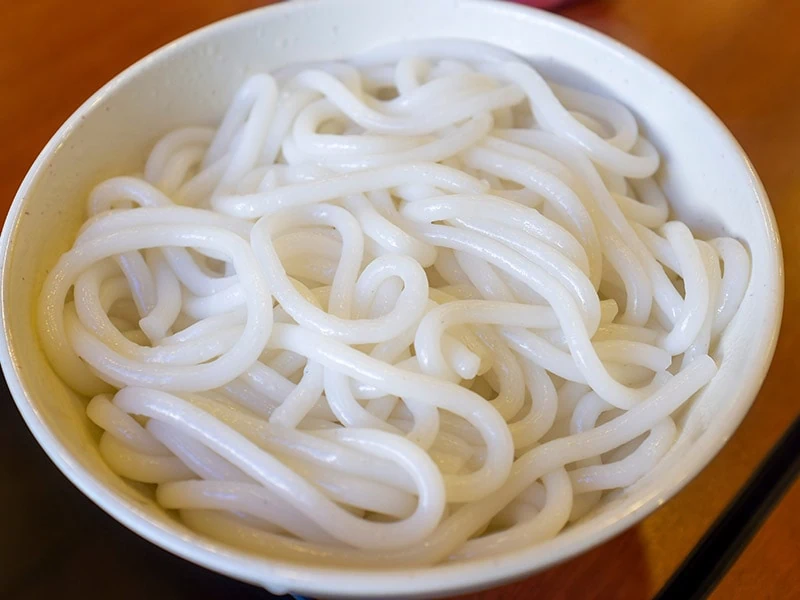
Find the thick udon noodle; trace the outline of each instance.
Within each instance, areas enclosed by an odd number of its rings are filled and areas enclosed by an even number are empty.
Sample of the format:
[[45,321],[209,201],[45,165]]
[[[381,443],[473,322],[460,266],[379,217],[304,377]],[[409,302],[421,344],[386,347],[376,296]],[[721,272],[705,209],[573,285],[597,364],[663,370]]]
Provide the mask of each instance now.
[[628,110],[615,101],[545,82],[530,65],[499,49],[472,43],[439,41],[394,45],[348,62],[307,65],[252,76],[240,87],[219,127],[185,127],[168,133],[155,146],[141,174],[104,181],[89,195],[89,221],[46,279],[39,306],[40,336],[52,366],[70,387],[89,398],[88,417],[103,430],[99,449],[112,470],[125,478],[155,485],[156,500],[199,533],[267,555],[324,564],[383,566],[424,565],[496,554],[547,540],[650,472],[680,436],[681,407],[716,375],[710,351],[737,310],[749,280],[749,254],[732,238],[697,241],[684,223],[669,220],[667,200],[653,177],[660,159]]

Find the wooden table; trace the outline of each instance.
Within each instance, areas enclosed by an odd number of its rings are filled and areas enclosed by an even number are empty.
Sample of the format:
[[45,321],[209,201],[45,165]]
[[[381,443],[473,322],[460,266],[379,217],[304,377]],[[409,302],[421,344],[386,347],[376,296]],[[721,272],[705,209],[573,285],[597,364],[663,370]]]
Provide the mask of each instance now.
[[[755,404],[737,433],[707,469],[673,500],[642,523],[600,547],[526,581],[468,597],[474,600],[494,598],[652,598],[672,575],[800,412],[800,402],[794,389],[800,318],[792,309],[800,300],[800,237],[791,230],[800,220],[800,49],[796,39],[800,2],[768,0],[597,0],[568,8],[563,13],[613,36],[661,64],[689,86],[716,111],[749,153],[768,191],[782,229],[787,272],[786,307],[783,330],[771,372]],[[0,544],[0,598],[87,597],[217,597],[266,598],[264,592],[197,568],[158,549],[123,528],[88,501],[53,467],[26,429],[5,390],[0,403],[0,505],[4,529]],[[46,140],[80,103],[110,78],[143,55],[182,34],[220,18],[264,3],[253,0],[120,0],[112,1],[6,0],[0,4],[0,156],[0,205],[5,212],[21,179]],[[719,586],[714,598],[800,598],[796,574],[800,566],[798,539],[800,493],[796,484]]]
[[[800,555],[800,518],[796,515],[800,504],[800,481],[797,481],[761,528],[727,575],[714,590],[710,597],[713,600],[727,600],[733,598],[800,598],[800,578],[797,573],[798,559]],[[787,556],[787,551],[793,553]]]

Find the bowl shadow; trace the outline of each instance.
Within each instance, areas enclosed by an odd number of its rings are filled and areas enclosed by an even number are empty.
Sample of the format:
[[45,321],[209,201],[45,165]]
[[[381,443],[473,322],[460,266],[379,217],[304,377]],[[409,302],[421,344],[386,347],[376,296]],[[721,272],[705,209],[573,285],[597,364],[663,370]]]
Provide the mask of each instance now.
[[647,558],[646,547],[638,526],[633,527],[605,543],[581,555],[522,580],[492,589],[460,596],[453,600],[580,600],[585,599],[600,600],[624,598],[628,600],[649,600],[654,592],[654,585]]

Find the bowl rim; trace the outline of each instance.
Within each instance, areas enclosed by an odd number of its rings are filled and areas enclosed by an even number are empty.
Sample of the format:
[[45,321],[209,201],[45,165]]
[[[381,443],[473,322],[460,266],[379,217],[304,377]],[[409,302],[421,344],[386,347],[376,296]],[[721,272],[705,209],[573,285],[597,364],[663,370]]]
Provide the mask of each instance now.
[[[34,187],[54,151],[93,106],[155,63],[212,32],[222,31],[268,13],[273,16],[304,11],[321,4],[323,0],[294,0],[253,9],[206,25],[160,47],[120,72],[76,109],[42,149],[22,181],[6,217],[0,237],[1,268],[0,291],[0,362],[11,394],[27,426],[53,463],[84,495],[127,528],[169,552],[214,571],[282,593],[293,592],[316,595],[346,595],[350,597],[394,596],[414,594],[440,595],[499,584],[517,579],[565,560],[602,543],[644,518],[672,497],[708,465],[733,434],[751,406],[767,374],[776,347],[784,298],[783,258],[776,221],[766,192],[745,152],[719,118],[694,93],[664,69],[627,46],[591,28],[558,15],[517,4],[493,0],[460,0],[460,4],[526,20],[538,20],[543,26],[599,44],[617,53],[620,58],[654,73],[671,84],[711,122],[745,165],[770,241],[770,265],[758,265],[773,272],[775,295],[768,299],[771,321],[766,329],[768,351],[755,358],[756,365],[749,379],[741,385],[732,417],[717,426],[716,435],[700,437],[693,448],[694,465],[676,477],[651,490],[641,502],[620,517],[599,519],[589,529],[568,530],[544,544],[485,559],[454,564],[386,570],[314,566],[254,555],[203,538],[182,536],[147,516],[130,500],[117,496],[76,461],[45,424],[39,411],[29,400],[19,375],[20,364],[6,334],[10,318],[5,298],[10,286],[8,264],[16,238],[18,223],[30,190]],[[326,6],[355,4],[363,0],[326,0]]]

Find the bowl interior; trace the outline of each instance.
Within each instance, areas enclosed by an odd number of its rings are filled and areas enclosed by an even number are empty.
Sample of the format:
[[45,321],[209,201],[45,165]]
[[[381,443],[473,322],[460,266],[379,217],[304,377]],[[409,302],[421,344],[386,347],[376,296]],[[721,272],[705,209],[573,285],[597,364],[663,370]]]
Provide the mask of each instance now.
[[[329,0],[325,2],[293,2],[248,13],[197,32],[149,56],[103,88],[62,127],[33,166],[19,192],[3,232],[2,311],[6,341],[2,357],[8,384],[29,426],[58,466],[90,497],[122,522],[165,548],[208,567],[264,586],[275,592],[295,591],[314,595],[381,596],[448,593],[485,586],[529,573],[594,545],[642,517],[674,493],[712,458],[743,418],[765,374],[775,344],[782,302],[780,252],[772,214],[761,185],[738,145],[707,108],[676,81],[628,49],[596,33],[549,14],[495,2],[430,0]],[[164,132],[181,125],[216,122],[238,85],[247,75],[297,61],[339,59],[393,40],[434,37],[470,38],[494,43],[529,57],[549,76],[614,96],[630,107],[663,156],[661,176],[676,215],[704,235],[723,233],[737,237],[749,247],[755,269],[741,311],[727,331],[717,352],[721,373],[695,401],[685,420],[680,445],[654,474],[554,540],[537,547],[473,564],[389,572],[344,571],[280,563],[228,548],[198,537],[159,508],[146,488],[133,486],[114,475],[102,460],[96,447],[97,433],[84,414],[85,401],[68,390],[49,367],[36,339],[33,308],[45,274],[71,242],[85,215],[85,199],[92,186],[109,176],[140,171],[148,149]]]

